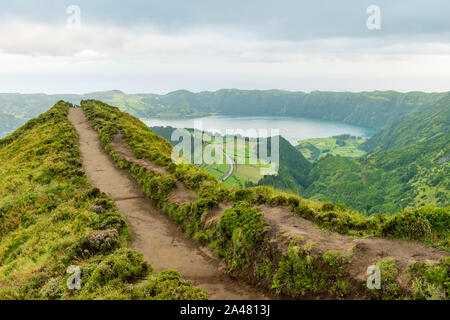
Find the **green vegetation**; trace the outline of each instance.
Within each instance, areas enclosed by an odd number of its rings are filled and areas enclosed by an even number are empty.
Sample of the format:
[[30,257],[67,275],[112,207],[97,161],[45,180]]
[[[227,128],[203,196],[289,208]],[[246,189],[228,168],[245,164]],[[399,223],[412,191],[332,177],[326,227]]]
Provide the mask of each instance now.
[[380,91],[355,93],[315,92],[309,93],[284,91],[280,90],[258,91],[249,91],[233,89],[226,89],[213,92],[206,92],[194,93],[184,90],[175,91],[166,95],[126,95],[117,91],[85,95],[90,98],[99,99],[117,106],[122,110],[142,118],[160,117],[165,118],[194,117],[215,114],[258,116],[262,115],[277,116],[303,116],[338,121],[356,125],[378,128],[382,127],[405,115],[422,110],[426,107],[436,102],[446,94],[444,93],[424,93],[420,92],[400,93],[392,91]]
[[328,155],[337,155],[348,158],[360,158],[367,153],[363,150],[359,149],[359,146],[366,140],[345,134],[344,135],[336,136],[329,138],[316,138],[300,141],[298,146],[296,147],[303,155],[307,160],[314,162]]
[[[395,238],[421,240],[450,251],[450,237],[448,232],[450,224],[450,208],[426,208],[413,211],[405,211],[388,217],[384,216],[368,217],[347,209],[343,204],[320,203],[302,199],[298,196],[285,194],[268,187],[260,186],[246,189],[225,186],[199,167],[185,164],[175,164],[171,162],[172,145],[153,132],[139,120],[113,107],[98,101],[83,101],[82,107],[98,132],[103,146],[120,167],[127,169],[141,185],[147,196],[182,228],[188,236],[210,249],[227,263],[228,271],[234,276],[270,290],[292,296],[348,298],[349,297],[373,297],[373,293],[361,289],[361,283],[350,282],[344,268],[348,257],[338,252],[323,252],[319,254],[313,250],[311,245],[301,243],[302,239],[292,240],[286,253],[279,238],[271,233],[261,214],[254,206],[259,205],[286,206],[296,215],[312,221],[325,229],[343,234],[357,236],[383,236]],[[150,171],[136,164],[121,158],[109,145],[113,135],[120,131],[124,135],[129,148],[138,159],[147,159],[163,167],[168,171],[167,175]],[[176,181],[181,181],[199,197],[197,201],[181,205],[168,201],[169,196],[176,186]],[[209,215],[212,209],[218,210],[220,203],[231,203],[235,204],[215,219],[209,220]],[[299,153],[291,146],[294,152]]]
[[[282,169],[277,176],[266,177],[259,182],[260,185],[266,185],[293,192],[308,198],[322,201],[330,200],[337,203],[341,202],[354,209],[370,215],[383,214],[392,214],[406,208],[430,206],[439,207],[448,207],[450,203],[449,161],[450,157],[449,141],[450,131],[450,97],[448,95],[436,104],[424,110],[401,119],[360,146],[371,152],[368,156],[356,159],[350,159],[339,155],[333,156],[329,154],[314,163],[309,171],[304,171],[307,166],[295,165],[288,166],[288,170]],[[284,151],[285,157],[303,159],[301,155]],[[320,156],[318,152],[313,156]],[[295,176],[296,170],[299,174]]]
[[[345,270],[350,258],[339,252],[317,252],[310,243],[303,243],[303,239],[284,239],[273,233],[255,205],[284,206],[295,215],[314,222],[323,229],[351,236],[378,236],[426,242],[450,251],[450,207],[436,208],[432,207],[410,208],[390,216],[376,215],[368,217],[346,208],[345,204],[337,201],[322,203],[304,199],[263,186],[249,188],[231,187],[221,183],[202,169],[191,165],[171,163],[172,145],[153,132],[137,119],[100,101],[83,101],[82,107],[98,132],[103,146],[121,168],[126,168],[141,185],[147,196],[182,228],[189,237],[209,248],[225,261],[231,274],[255,285],[294,297],[361,298],[384,298],[448,299],[449,259],[442,259],[438,265],[418,263],[411,266],[408,273],[411,292],[403,291],[396,280],[398,271],[394,261],[384,260],[379,262],[385,287],[381,292],[373,292],[351,279]],[[76,131],[67,119],[68,103],[60,102],[48,112],[33,120],[0,142],[1,177],[0,188],[0,299],[206,299],[206,293],[183,282],[176,271],[167,271],[153,276],[151,265],[138,253],[125,247],[129,233],[123,217],[116,209],[112,200],[98,190],[90,187],[82,170]],[[432,183],[444,195],[434,194],[437,204],[448,195],[448,169],[446,135],[438,135],[439,127],[435,127],[430,144],[421,139],[400,148],[390,148],[356,161],[337,156],[328,156],[312,165],[284,139],[280,139],[280,146],[283,150],[278,181],[284,189],[307,193],[312,186],[328,192],[341,192],[337,186],[359,189],[370,206],[369,186],[380,182],[395,206],[397,197],[408,197],[408,190],[395,193],[396,186],[414,181],[422,186]],[[150,171],[120,157],[109,145],[113,135],[120,132],[124,134],[128,146],[138,158],[148,159],[167,170],[167,175]],[[168,200],[178,180],[199,197],[196,202],[179,205]],[[65,272],[70,265],[80,266],[82,274],[82,289],[73,291],[67,288],[66,282],[70,275]],[[208,215],[225,203],[233,203],[232,207],[213,219]],[[363,185],[349,184],[348,175],[355,174],[353,181]],[[412,170],[411,163],[417,171],[406,171],[410,180],[405,180],[405,170]],[[449,102],[445,101],[435,108],[445,108]],[[421,120],[433,122],[425,113]],[[444,111],[439,117],[445,121],[447,115]],[[340,177],[334,176],[335,170],[339,170]],[[316,174],[314,183],[308,180]]]
[[419,299],[440,300],[450,296],[450,258],[442,260],[439,265],[435,265],[427,263],[421,263],[417,262],[409,268],[409,277],[412,282],[413,280],[414,288],[414,298]]
[[303,195],[304,189],[307,185],[308,178],[308,174],[312,166],[310,162],[294,147],[286,140],[282,137],[280,137],[279,146],[279,170],[277,175],[266,176],[259,181],[257,185],[262,185],[271,186],[277,189]]
[[450,93],[435,104],[430,106],[421,112],[415,113],[401,119],[395,123],[390,125],[363,144],[362,148],[370,152],[386,151],[393,150],[398,150],[408,146],[420,145],[431,146],[443,140],[449,141],[450,129]]
[[366,127],[380,128],[406,115],[420,111],[433,104],[446,95],[446,93],[428,93],[418,92],[402,93],[391,91],[380,91],[355,93],[317,92],[307,93],[276,90],[262,91],[248,91],[233,89],[226,89],[213,92],[206,92],[194,93],[182,90],[163,95],[149,94],[125,94],[118,90],[88,93],[83,95],[7,94],[0,94],[0,113],[11,115],[18,119],[20,123],[11,124],[13,129],[44,112],[58,101],[63,100],[78,104],[81,99],[98,99],[119,107],[121,110],[141,118],[166,118],[197,117],[215,114],[253,116],[299,116],[338,121]]
[[[117,211],[112,200],[98,190],[90,187],[82,170],[80,154],[77,144],[77,133],[66,117],[71,104],[60,102],[46,113],[32,120],[11,135],[0,141],[0,178],[0,299],[205,299],[208,294],[181,281],[179,275],[172,271],[153,276],[151,265],[144,261],[141,254],[125,248],[129,232],[123,216]],[[80,266],[82,290],[68,290],[66,283],[70,275],[65,272],[70,265]]]
[[397,121],[395,125],[390,126],[362,145],[368,150],[374,152],[367,157],[353,161],[345,158],[328,156],[315,164],[309,175],[309,185],[305,192],[305,196],[336,201],[342,201],[354,208],[371,214],[384,213],[393,213],[407,207],[430,206],[446,207],[450,205],[449,155],[450,117],[450,96],[447,96],[436,104],[421,112],[406,117]]

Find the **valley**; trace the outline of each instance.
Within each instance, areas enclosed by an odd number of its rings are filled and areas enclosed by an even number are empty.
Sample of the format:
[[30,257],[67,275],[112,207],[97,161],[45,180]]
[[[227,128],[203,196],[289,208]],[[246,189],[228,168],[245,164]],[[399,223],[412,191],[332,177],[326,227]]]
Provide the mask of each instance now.
[[[449,96],[422,111],[409,115],[386,127],[364,142],[349,135],[307,141],[324,155],[309,160],[285,138],[279,137],[279,171],[277,175],[257,175],[268,164],[244,162],[253,157],[259,145],[257,141],[238,138],[243,153],[231,153],[210,136],[202,148],[211,146],[221,152],[225,161],[223,165],[203,165],[175,164],[171,158],[172,146],[167,139],[176,128],[164,127],[149,128],[137,118],[97,100],[84,100],[78,108],[61,101],[48,111],[0,141],[0,155],[6,165],[1,175],[8,178],[2,181],[0,244],[0,298],[48,298],[57,299],[102,298],[151,299],[234,299],[241,296],[251,299],[292,297],[297,299],[310,298],[378,299],[446,297],[445,278],[432,278],[431,274],[446,274],[449,256],[448,155]],[[388,277],[381,292],[362,289],[366,267],[371,264],[378,266]],[[81,266],[85,285],[79,293],[67,292],[65,266],[74,263]],[[55,265],[48,276],[39,273],[40,268]],[[55,240],[61,232],[70,235],[63,244]],[[349,157],[356,149],[366,153],[360,157]],[[28,267],[13,271],[18,262]],[[231,171],[230,158],[235,162]],[[78,231],[70,231],[75,224]]]

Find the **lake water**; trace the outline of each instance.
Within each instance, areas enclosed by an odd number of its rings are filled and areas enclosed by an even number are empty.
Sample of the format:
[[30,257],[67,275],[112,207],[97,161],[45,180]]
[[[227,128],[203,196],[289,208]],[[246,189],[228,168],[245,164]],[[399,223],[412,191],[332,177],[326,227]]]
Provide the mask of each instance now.
[[[160,126],[164,127],[169,126],[177,128],[194,128],[196,123],[200,123],[204,131],[225,134],[226,130],[233,130],[240,129],[246,131],[250,129],[259,130],[264,129],[269,131],[279,129],[279,133],[293,145],[297,145],[298,141],[313,138],[324,138],[344,134],[349,134],[360,137],[367,138],[373,135],[377,131],[370,128],[355,126],[338,122],[300,117],[244,117],[222,116],[209,116],[207,117],[184,119],[172,119],[168,120],[164,119],[141,119],[148,127]],[[249,133],[245,136],[253,136]]]

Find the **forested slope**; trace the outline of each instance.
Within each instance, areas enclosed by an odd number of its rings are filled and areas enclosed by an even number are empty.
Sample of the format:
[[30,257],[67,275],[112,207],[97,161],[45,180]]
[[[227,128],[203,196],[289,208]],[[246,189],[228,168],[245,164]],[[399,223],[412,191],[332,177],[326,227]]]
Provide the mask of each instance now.
[[330,156],[315,163],[309,175],[306,189],[304,195],[308,197],[344,202],[353,208],[373,214],[380,212],[385,213],[392,213],[406,207],[430,205],[439,206],[450,206],[450,166],[449,162],[450,150],[450,96],[447,96],[437,103],[422,111],[405,117],[397,121],[383,130],[365,144],[365,148],[373,153],[368,156],[357,160]]

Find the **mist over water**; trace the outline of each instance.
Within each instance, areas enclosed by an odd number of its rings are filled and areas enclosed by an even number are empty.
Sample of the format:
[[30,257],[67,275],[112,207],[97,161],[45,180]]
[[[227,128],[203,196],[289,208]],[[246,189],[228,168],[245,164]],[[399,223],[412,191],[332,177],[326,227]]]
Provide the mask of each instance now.
[[147,126],[152,127],[159,126],[164,127],[169,126],[177,128],[194,128],[195,122],[201,122],[204,131],[211,132],[218,132],[224,134],[227,129],[239,129],[246,130],[253,129],[257,130],[264,129],[269,131],[278,129],[280,134],[294,146],[298,144],[298,141],[313,138],[325,138],[343,134],[348,134],[359,137],[368,138],[375,134],[376,130],[372,128],[362,127],[352,125],[339,122],[300,117],[269,117],[265,116],[257,117],[209,116],[207,117],[185,119],[141,119]]

